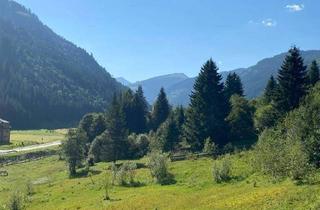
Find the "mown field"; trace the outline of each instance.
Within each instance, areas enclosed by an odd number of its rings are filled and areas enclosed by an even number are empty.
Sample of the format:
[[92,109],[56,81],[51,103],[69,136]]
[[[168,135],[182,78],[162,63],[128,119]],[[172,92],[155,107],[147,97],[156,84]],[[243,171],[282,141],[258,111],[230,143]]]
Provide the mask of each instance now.
[[[106,169],[109,163],[100,163],[90,169],[92,175],[69,179],[64,161],[59,161],[57,156],[27,163],[12,165],[5,168],[9,173],[9,177],[0,177],[0,203],[4,205],[14,190],[26,191],[26,184],[31,182],[34,187],[34,194],[26,199],[27,209],[51,210],[67,209],[157,209],[242,209],[320,209],[320,184],[306,185],[299,185],[287,180],[279,182],[274,182],[267,177],[251,173],[251,168],[248,162],[248,153],[242,153],[232,156],[232,180],[227,183],[217,184],[213,182],[211,169],[214,160],[207,158],[174,162],[169,163],[170,172],[174,174],[176,183],[171,185],[163,186],[154,183],[147,168],[136,169],[135,180],[142,184],[138,187],[127,187],[113,186],[110,190],[111,201],[104,201],[104,180],[110,176],[110,171]],[[146,159],[142,159],[137,162],[145,163]]]
[[0,149],[9,149],[17,147],[25,146],[29,145],[45,143],[63,140],[65,137],[66,132],[67,134],[67,129],[62,129],[52,130],[43,129],[39,130],[15,130],[11,131],[10,140],[11,144],[7,145],[0,145]]

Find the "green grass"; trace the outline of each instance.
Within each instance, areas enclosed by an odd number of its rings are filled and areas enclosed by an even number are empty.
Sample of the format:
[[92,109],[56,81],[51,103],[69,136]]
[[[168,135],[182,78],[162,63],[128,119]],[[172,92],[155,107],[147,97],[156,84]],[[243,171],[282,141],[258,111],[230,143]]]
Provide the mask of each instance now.
[[[104,194],[103,185],[107,163],[100,163],[92,168],[92,178],[84,177],[69,179],[67,174],[65,162],[57,160],[56,156],[37,161],[14,165],[6,167],[9,173],[9,177],[0,177],[0,203],[6,203],[14,189],[25,191],[26,182],[33,182],[35,187],[35,194],[28,199],[27,205],[28,209],[44,209],[48,210],[69,209],[158,209],[282,209],[318,209],[320,205],[320,185],[297,185],[288,180],[274,183],[266,177],[251,173],[251,169],[247,161],[250,153],[243,153],[232,156],[233,169],[232,174],[233,178],[230,182],[222,184],[213,183],[211,172],[213,160],[206,158],[169,163],[170,170],[175,176],[176,184],[165,186],[161,186],[153,182],[148,169],[144,168],[136,170],[136,179],[145,185],[138,187],[125,187],[115,186],[111,188],[110,193],[111,201],[103,201]],[[145,162],[144,158],[138,162]],[[106,173],[110,176],[110,170]]]
[[62,140],[64,139],[66,132],[67,134],[67,129],[63,129],[51,130],[42,129],[40,130],[15,130],[11,131],[10,140],[11,143],[8,145],[0,145],[0,149],[11,149],[17,147],[30,145],[37,144],[52,142]]

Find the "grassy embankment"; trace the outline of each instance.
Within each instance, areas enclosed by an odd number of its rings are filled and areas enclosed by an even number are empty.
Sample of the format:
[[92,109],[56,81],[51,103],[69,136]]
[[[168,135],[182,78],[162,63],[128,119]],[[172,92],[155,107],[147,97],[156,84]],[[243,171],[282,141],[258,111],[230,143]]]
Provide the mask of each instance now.
[[[212,178],[211,171],[213,160],[208,158],[203,158],[196,160],[189,160],[169,163],[170,170],[174,175],[177,182],[173,185],[163,186],[154,183],[147,168],[137,169],[135,180],[143,184],[139,187],[123,187],[117,186],[111,187],[110,192],[111,201],[103,201],[104,191],[103,185],[106,174],[110,177],[110,171],[106,171],[107,163],[100,163],[92,168],[92,177],[83,177],[68,179],[65,162],[59,161],[56,156],[36,161],[6,167],[9,173],[9,177],[0,177],[0,203],[6,203],[11,193],[17,188],[24,192],[26,183],[32,182],[34,186],[34,193],[28,200],[27,205],[28,209],[44,209],[48,210],[69,209],[172,209],[277,209],[318,209],[320,205],[320,185],[297,185],[288,180],[275,183],[266,177],[252,173],[248,160],[250,156],[248,152],[232,156],[233,178],[230,182],[221,184],[214,183]],[[138,160],[144,163],[145,159]]]

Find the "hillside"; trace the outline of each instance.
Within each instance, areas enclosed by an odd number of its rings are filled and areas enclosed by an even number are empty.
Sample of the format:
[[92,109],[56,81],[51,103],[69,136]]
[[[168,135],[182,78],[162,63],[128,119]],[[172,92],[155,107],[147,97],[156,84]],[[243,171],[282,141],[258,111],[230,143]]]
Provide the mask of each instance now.
[[122,85],[129,86],[131,85],[131,82],[130,82],[124,78],[122,77],[117,77],[119,78],[115,78],[118,82],[122,84]]
[[80,118],[84,113],[95,111],[102,111],[115,91],[121,90],[122,86],[106,72],[106,70],[98,64],[92,56],[82,49],[54,33],[51,29],[42,23],[37,17],[28,10],[14,1],[4,0],[0,0],[0,112],[0,116],[5,119],[10,120],[14,128],[49,128],[73,126]]
[[[138,187],[113,186],[109,191],[111,201],[104,200],[104,182],[106,175],[110,176],[111,170],[105,170],[107,163],[99,163],[91,169],[92,175],[79,178],[68,179],[64,161],[59,161],[57,156],[35,161],[5,167],[9,173],[9,177],[1,177],[2,185],[0,189],[0,203],[5,204],[14,190],[11,186],[16,186],[16,190],[24,192],[27,184],[32,182],[34,191],[26,205],[27,209],[104,209],[227,209],[231,210],[239,209],[318,209],[319,205],[318,195],[320,189],[318,184],[310,185],[298,185],[290,181],[275,182],[260,175],[250,175],[250,169],[246,162],[246,153],[232,156],[232,164],[236,167],[233,171],[234,179],[227,183],[219,184],[213,182],[211,169],[214,161],[206,158],[202,159],[173,162],[169,163],[170,171],[175,175],[176,183],[172,185],[163,186],[154,183],[147,168],[135,169],[135,180],[142,184]],[[24,175],[27,167],[29,171],[28,176]],[[145,163],[145,158],[136,162]]]

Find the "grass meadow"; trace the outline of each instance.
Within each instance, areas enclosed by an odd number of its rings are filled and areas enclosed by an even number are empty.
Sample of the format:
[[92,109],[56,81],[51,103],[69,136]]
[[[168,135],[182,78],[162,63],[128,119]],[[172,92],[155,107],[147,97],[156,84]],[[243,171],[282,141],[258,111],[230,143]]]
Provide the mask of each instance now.
[[[99,163],[92,167],[88,176],[81,176],[69,179],[64,161],[59,161],[56,155],[45,159],[5,167],[10,176],[0,178],[0,204],[4,205],[15,190],[25,193],[27,184],[32,182],[33,194],[25,197],[27,209],[49,210],[68,209],[147,209],[173,209],[227,209],[231,210],[238,209],[320,209],[320,186],[316,181],[311,185],[299,185],[288,180],[275,181],[261,175],[254,174],[249,163],[250,152],[243,152],[231,156],[232,164],[232,178],[229,182],[220,184],[214,183],[212,176],[212,165],[215,160],[204,158],[174,162],[169,163],[170,172],[175,176],[176,184],[162,186],[154,183],[147,168],[135,169],[135,181],[142,183],[137,187],[110,186],[109,191],[111,201],[104,201],[104,180],[110,180],[111,172],[107,168],[110,163]],[[142,159],[134,162],[146,163],[146,159]]]
[[0,149],[11,149],[17,147],[25,146],[29,145],[45,143],[57,141],[62,140],[65,138],[65,134],[67,133],[67,129],[62,129],[52,130],[42,129],[40,130],[15,130],[11,131],[10,140],[11,143],[8,145],[0,145]]

